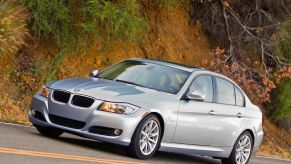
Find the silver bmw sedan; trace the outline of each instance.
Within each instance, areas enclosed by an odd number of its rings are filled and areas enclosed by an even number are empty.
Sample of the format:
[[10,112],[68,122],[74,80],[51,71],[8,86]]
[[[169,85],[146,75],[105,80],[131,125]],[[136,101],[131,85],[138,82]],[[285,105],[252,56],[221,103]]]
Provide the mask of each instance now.
[[97,140],[126,146],[130,155],[140,159],[146,159],[152,157],[156,151],[163,151],[210,156],[221,159],[223,163],[247,164],[250,158],[258,149],[263,137],[262,118],[262,111],[250,101],[246,94],[242,91],[238,85],[228,78],[219,74],[200,68],[194,68],[167,62],[142,59],[128,59],[112,66],[100,72],[96,70],[92,71],[89,78],[73,78],[50,82],[45,85],[33,96],[29,118],[32,123],[41,134],[51,137],[57,137],[66,132]]

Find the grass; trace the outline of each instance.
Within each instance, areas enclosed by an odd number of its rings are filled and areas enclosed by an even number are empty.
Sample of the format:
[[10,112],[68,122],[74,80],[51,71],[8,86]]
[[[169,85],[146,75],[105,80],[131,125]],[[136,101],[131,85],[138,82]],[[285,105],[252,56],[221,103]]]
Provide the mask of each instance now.
[[57,43],[61,49],[74,50],[89,46],[96,41],[104,40],[108,41],[118,39],[128,42],[135,42],[139,40],[142,35],[142,33],[146,28],[146,22],[142,15],[141,15],[138,3],[134,0],[115,1],[99,0],[101,1],[91,0],[85,0],[81,1],[77,0],[70,1],[50,0],[52,1],[42,0],[21,0],[31,13],[29,20],[33,34],[38,37],[43,38],[47,38],[51,36]]
[[26,26],[26,22],[28,17],[28,13],[26,9],[22,5],[18,3],[14,0],[0,0],[0,55],[13,53],[17,52],[19,48],[25,45],[25,40],[29,35],[28,30]]
[[290,146],[291,140],[291,136],[284,130],[279,128],[268,120],[266,120],[264,126],[264,139],[262,145],[261,145],[259,150],[257,153],[257,155],[262,156],[272,157],[291,160],[291,156],[290,155],[291,151]]
[[18,102],[12,100],[5,96],[0,96],[0,121],[4,122],[15,123],[26,125],[30,125],[31,124],[28,120],[28,112],[26,111],[21,110]]
[[48,83],[46,82],[52,81],[56,79],[55,74],[56,76],[57,67],[60,63],[61,64],[65,56],[65,52],[66,52],[65,50],[61,50],[55,57],[52,61],[52,63],[48,66],[49,72],[48,70],[49,74],[45,77],[44,82],[44,83]]

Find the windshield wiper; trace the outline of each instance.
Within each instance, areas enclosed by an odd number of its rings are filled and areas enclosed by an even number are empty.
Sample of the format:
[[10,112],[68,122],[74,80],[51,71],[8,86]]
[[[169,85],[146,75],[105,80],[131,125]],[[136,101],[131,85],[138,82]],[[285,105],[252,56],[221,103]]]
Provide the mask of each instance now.
[[145,86],[132,82],[118,79],[114,79],[114,81],[125,83],[134,85],[142,87],[143,87]]

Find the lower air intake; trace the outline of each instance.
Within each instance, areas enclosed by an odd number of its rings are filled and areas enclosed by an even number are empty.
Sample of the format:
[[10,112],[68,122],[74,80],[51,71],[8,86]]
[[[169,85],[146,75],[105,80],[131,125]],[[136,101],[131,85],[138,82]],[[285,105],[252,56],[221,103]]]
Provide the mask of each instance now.
[[49,114],[50,121],[55,124],[60,125],[62,126],[71,128],[76,129],[82,129],[85,125],[87,123],[80,121],[71,119],[55,115],[51,114]]

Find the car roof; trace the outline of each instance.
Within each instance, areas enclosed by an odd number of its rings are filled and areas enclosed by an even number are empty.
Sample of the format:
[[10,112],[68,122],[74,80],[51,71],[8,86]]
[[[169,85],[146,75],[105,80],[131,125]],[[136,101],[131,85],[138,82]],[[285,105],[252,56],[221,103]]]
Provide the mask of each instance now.
[[170,67],[179,69],[184,70],[190,72],[192,72],[200,70],[205,70],[204,68],[194,67],[192,67],[185,65],[177,63],[164,61],[154,60],[149,59],[137,58],[132,58],[127,60],[132,60],[136,61],[145,62],[161,65]]

